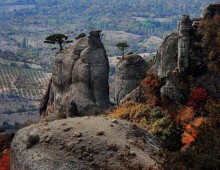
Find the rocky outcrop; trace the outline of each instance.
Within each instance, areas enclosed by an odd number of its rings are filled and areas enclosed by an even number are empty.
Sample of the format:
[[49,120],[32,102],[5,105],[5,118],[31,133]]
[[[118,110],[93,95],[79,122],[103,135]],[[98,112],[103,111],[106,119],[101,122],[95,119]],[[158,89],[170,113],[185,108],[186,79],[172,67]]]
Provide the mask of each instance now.
[[43,122],[24,128],[17,132],[11,146],[11,170],[71,170],[100,169],[119,169],[123,170],[130,169],[136,169],[138,164],[139,169],[147,169],[151,166],[155,166],[155,161],[153,155],[154,152],[160,150],[160,146],[157,140],[149,133],[133,124],[120,120],[101,117],[79,117],[77,118],[69,118],[61,120],[56,120],[52,122]]
[[155,63],[149,71],[150,72],[152,72],[157,73],[160,78],[162,78],[166,77],[168,72],[175,69],[177,67],[178,49],[178,33],[172,33],[166,37],[162,43],[156,55],[156,59]]
[[[178,33],[172,33],[166,37],[162,43],[156,55],[156,59],[154,64],[147,73],[156,73],[163,81],[164,79],[165,84],[160,90],[162,98],[166,97],[171,99],[178,103],[182,100],[182,96],[179,89],[178,89],[176,85],[178,84],[178,79],[174,73],[173,75],[173,72],[177,72],[178,64],[178,59],[183,57],[178,57],[180,56],[179,49],[178,45],[180,41],[180,37]],[[142,96],[141,91],[139,91],[139,95]],[[133,98],[135,97],[127,96],[129,98]]]
[[190,44],[192,36],[192,22],[188,15],[184,15],[180,20],[178,28],[178,35],[179,33],[178,42],[178,58],[177,62],[178,66],[178,70],[182,73],[186,72],[189,66],[189,62],[190,48]]
[[[52,81],[48,90],[42,101],[40,106],[41,114],[48,117],[48,119],[53,119],[77,116],[94,115],[98,114],[110,106],[109,97],[109,87],[108,82],[109,66],[107,57],[105,49],[101,41],[100,36],[100,31],[96,30],[91,32],[89,37],[82,38],[72,47],[66,49],[57,54],[54,63],[52,77]],[[50,100],[44,100],[48,98]]]
[[178,79],[179,74],[186,74],[189,69],[190,54],[191,50],[190,45],[191,47],[192,33],[192,21],[189,17],[188,15],[185,15],[180,19],[178,27],[178,31],[177,33],[173,33],[167,36],[161,46],[158,52],[156,62],[151,71],[154,70],[159,76],[159,77],[164,79],[165,85],[160,89],[161,97],[163,98],[167,98],[172,100],[179,104],[181,103],[181,102],[184,98],[184,96],[179,88],[179,77]]
[[220,92],[219,94],[220,89],[218,84],[220,83],[219,72],[211,71],[207,69],[208,65],[204,59],[204,56],[207,52],[205,47],[199,47],[196,43],[197,40],[200,39],[197,30],[199,26],[202,19],[206,19],[213,18],[214,15],[220,15],[220,3],[216,3],[208,6],[204,13],[204,18],[191,20],[189,16],[185,15],[180,19],[178,27],[177,33],[173,33],[167,36],[163,42],[157,53],[156,60],[153,66],[149,71],[158,74],[164,84],[160,90],[161,97],[170,99],[176,103],[180,104],[184,101],[186,97],[183,91],[181,86],[188,81],[189,76],[191,76],[191,79],[196,87],[204,87],[208,90],[210,95],[214,97],[220,97]]
[[166,78],[166,84],[162,87],[161,87],[160,91],[161,97],[162,99],[166,98],[171,99],[171,100],[176,102],[176,103],[180,104],[183,99],[183,96],[181,92],[178,87],[178,72],[172,70],[168,72]]
[[119,61],[116,71],[115,80],[115,100],[117,104],[120,104],[121,100],[128,94],[133,90],[138,87],[138,86],[142,80],[146,77],[146,63],[144,59],[140,56],[135,54],[129,54]]

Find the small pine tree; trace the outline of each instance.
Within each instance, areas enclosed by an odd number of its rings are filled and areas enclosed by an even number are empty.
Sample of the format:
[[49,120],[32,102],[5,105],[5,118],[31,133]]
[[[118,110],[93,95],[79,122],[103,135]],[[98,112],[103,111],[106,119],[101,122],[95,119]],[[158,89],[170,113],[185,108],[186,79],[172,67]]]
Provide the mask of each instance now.
[[122,57],[124,57],[125,49],[129,47],[129,46],[126,42],[122,42],[120,43],[119,43],[115,46],[118,47],[122,52]]
[[73,42],[72,40],[68,40],[68,36],[67,36],[63,34],[55,34],[51,35],[47,37],[46,38],[44,42],[45,43],[54,44],[58,44],[60,48],[59,52],[60,51],[64,49],[63,48],[65,45]]

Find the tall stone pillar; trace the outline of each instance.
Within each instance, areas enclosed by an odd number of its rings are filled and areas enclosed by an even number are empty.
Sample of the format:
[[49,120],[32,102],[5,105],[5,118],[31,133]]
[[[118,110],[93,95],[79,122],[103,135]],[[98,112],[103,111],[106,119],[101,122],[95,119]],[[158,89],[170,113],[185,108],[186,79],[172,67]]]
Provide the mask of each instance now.
[[180,72],[182,72],[186,71],[189,66],[189,60],[190,50],[191,34],[192,26],[192,22],[188,15],[183,15],[179,23],[178,30],[179,37],[178,44],[178,68]]

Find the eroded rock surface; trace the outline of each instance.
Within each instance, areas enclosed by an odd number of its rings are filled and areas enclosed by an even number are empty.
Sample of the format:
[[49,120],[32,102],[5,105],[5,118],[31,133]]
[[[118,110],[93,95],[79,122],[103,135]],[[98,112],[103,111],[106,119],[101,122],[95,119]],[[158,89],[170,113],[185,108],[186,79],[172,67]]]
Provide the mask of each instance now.
[[[158,50],[154,64],[149,70],[148,73],[152,73],[156,74],[161,78],[163,87],[161,87],[160,92],[162,98],[166,98],[178,104],[180,104],[188,99],[185,93],[188,89],[183,89],[187,86],[183,84],[191,79],[196,87],[205,87],[208,91],[211,97],[220,98],[220,76],[219,71],[211,71],[207,68],[209,67],[204,55],[207,53],[207,49],[205,47],[201,47],[197,46],[197,42],[199,38],[198,29],[200,22],[204,19],[212,19],[216,15],[220,15],[220,3],[215,3],[209,5],[205,10],[203,18],[197,19],[192,19],[187,15],[183,15],[179,22],[177,31],[176,33],[172,33],[165,38],[162,44]],[[143,94],[141,90],[141,85],[138,88],[134,90],[128,95],[124,98],[123,102],[129,100],[139,101],[142,98]]]
[[128,94],[133,90],[138,87],[138,86],[142,80],[146,77],[146,63],[144,59],[140,56],[135,54],[129,54],[131,55],[126,55],[124,58],[119,61],[116,71],[115,80],[115,99],[117,104],[120,104],[120,101]]
[[52,120],[61,118],[77,116],[94,115],[98,114],[110,106],[109,97],[109,88],[108,81],[109,69],[109,65],[105,49],[101,41],[100,36],[100,31],[91,31],[90,36],[81,39],[72,47],[66,49],[57,54],[54,63],[52,76],[52,80],[50,84],[47,92],[42,100],[40,107],[41,115],[47,116],[48,118]]
[[166,37],[163,41],[156,55],[156,59],[155,63],[149,72],[152,72],[157,73],[160,78],[162,78],[166,77],[168,72],[175,69],[177,67],[178,49],[178,33],[172,33]]
[[125,170],[129,168],[132,169],[136,169],[137,165],[143,169],[147,169],[151,166],[155,166],[155,161],[153,158],[152,153],[159,150],[160,146],[157,140],[150,134],[133,124],[121,120],[102,117],[81,117],[77,118],[69,118],[61,120],[56,120],[52,122],[43,122],[29,126],[18,131],[12,143],[11,149],[12,155],[11,170],[72,170],[101,169],[120,169]]

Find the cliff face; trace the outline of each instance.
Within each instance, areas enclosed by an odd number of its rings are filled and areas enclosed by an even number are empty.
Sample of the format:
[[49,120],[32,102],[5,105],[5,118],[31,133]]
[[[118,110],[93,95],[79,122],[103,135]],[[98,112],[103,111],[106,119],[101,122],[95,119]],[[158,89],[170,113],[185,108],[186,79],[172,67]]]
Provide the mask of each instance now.
[[[157,52],[155,61],[153,66],[149,69],[148,73],[155,73],[161,78],[162,82],[162,86],[160,90],[161,97],[165,99],[170,99],[176,103],[180,104],[184,102],[188,96],[186,95],[188,89],[184,89],[183,85],[185,86],[192,81],[195,87],[205,87],[208,91],[210,95],[215,98],[220,98],[220,74],[219,70],[215,71],[209,69],[209,64],[207,60],[208,56],[207,51],[208,51],[207,47],[202,46],[198,45],[201,41],[199,30],[200,23],[204,20],[208,20],[213,19],[214,15],[220,15],[220,3],[209,5],[205,10],[203,18],[199,19],[190,19],[189,15],[184,15],[180,20],[178,26],[177,32],[172,33],[165,38]],[[134,90],[123,99],[123,102],[130,100],[139,101],[143,95],[141,88],[140,86]]]
[[90,36],[80,39],[75,46],[66,49],[57,54],[54,63],[51,83],[49,85],[48,90],[41,102],[40,109],[41,115],[47,116],[49,119],[53,119],[77,116],[81,116],[97,114],[110,107],[109,100],[109,89],[108,82],[109,66],[107,57],[106,52],[100,38],[100,31],[91,31]]
[[160,78],[163,78],[167,76],[167,74],[170,70],[174,70],[177,66],[178,50],[178,34],[176,33],[172,33],[166,37],[163,41],[162,44],[158,50],[156,57],[156,60],[154,65],[150,68],[149,72],[152,72],[157,73]]
[[[198,87],[205,87],[213,97],[219,97],[220,95],[219,80],[219,76],[218,72],[207,70],[208,64],[205,58],[204,54],[207,53],[207,49],[204,47],[200,47],[196,46],[197,40],[199,39],[198,35],[198,28],[201,21],[196,19],[191,20],[189,16],[184,15],[179,22],[177,33],[174,33],[166,37],[158,52],[155,64],[150,70],[150,72],[154,72],[158,74],[160,78],[163,78],[165,85],[161,88],[160,92],[162,97],[167,97],[179,104],[186,99],[182,90],[181,84],[186,83],[191,75],[194,85]],[[210,17],[215,14],[218,14],[219,4],[214,4],[209,6],[206,10],[206,14],[203,19],[207,19],[206,17]],[[162,52],[165,51],[165,53]]]
[[181,19],[179,23],[178,30],[178,61],[177,59],[178,69],[181,72],[187,71],[186,70],[189,66],[190,47],[191,38],[192,22],[188,15],[184,15]]

